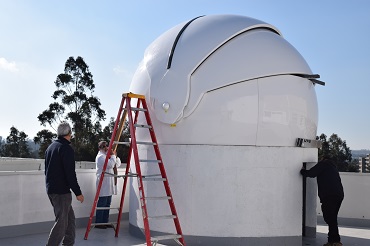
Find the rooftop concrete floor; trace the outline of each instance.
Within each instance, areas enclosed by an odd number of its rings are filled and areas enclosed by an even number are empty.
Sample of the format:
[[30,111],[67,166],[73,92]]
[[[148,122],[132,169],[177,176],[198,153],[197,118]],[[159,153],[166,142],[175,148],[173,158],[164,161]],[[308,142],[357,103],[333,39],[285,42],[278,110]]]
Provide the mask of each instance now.
[[[128,233],[128,221],[122,221],[119,236],[115,238],[113,229],[92,229],[89,234],[88,239],[84,241],[84,236],[86,228],[78,228],[76,232],[76,240],[75,245],[84,246],[121,245],[141,246],[146,245],[143,239],[135,238]],[[360,228],[340,227],[340,233],[342,237],[342,242],[344,246],[370,246],[370,228]],[[43,233],[41,234],[36,234],[24,236],[0,239],[0,245],[5,246],[19,245],[36,246],[45,245],[49,233]],[[322,225],[318,225],[317,230],[317,238],[304,238],[301,246],[321,246],[326,242],[327,226]],[[159,246],[164,244],[156,244]],[[288,245],[292,246],[296,245]]]

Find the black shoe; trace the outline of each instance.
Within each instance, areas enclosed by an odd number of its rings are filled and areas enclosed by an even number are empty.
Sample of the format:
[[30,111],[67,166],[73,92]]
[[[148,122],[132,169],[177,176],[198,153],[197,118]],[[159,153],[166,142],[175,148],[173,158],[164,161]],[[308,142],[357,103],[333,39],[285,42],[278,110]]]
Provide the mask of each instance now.
[[105,225],[96,225],[95,228],[102,229],[107,229],[107,226]]

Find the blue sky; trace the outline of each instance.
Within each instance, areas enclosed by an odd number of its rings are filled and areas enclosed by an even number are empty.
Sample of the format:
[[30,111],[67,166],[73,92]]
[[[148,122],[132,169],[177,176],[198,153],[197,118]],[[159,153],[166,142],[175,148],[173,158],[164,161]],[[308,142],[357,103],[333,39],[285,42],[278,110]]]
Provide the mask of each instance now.
[[23,0],[0,0],[0,110],[1,114],[0,127],[0,136],[7,137],[10,132],[10,127],[15,126],[18,130],[23,131],[32,139],[38,131],[43,129],[36,117],[52,102],[51,94],[56,90],[54,83],[57,75],[63,72],[65,62],[70,56],[83,57],[94,77],[95,89],[94,95],[99,97],[108,119],[116,116],[121,93],[128,91],[132,76],[143,56],[145,48],[155,39],[168,29],[180,23],[201,15],[222,14],[235,14],[248,16],[272,24],[281,31],[285,39],[293,45],[304,57],[314,73],[320,74],[326,86],[316,86],[319,109],[319,119],[318,134],[324,133],[328,136],[335,132],[344,140],[351,149],[370,149],[370,16],[370,1],[366,0],[343,1],[333,0],[320,1],[274,0],[184,0],[100,1],[96,0],[62,1],[40,0],[35,1]]

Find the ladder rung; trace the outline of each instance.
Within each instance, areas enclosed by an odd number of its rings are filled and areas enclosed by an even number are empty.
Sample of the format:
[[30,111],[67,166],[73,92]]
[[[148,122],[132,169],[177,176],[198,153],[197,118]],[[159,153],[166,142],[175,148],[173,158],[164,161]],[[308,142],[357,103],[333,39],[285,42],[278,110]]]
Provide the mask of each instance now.
[[111,224],[115,225],[118,223],[116,222],[109,222],[107,223],[92,223],[90,224],[95,226],[98,225],[113,225]]
[[178,217],[175,215],[163,215],[161,216],[149,216],[148,219],[173,219]]
[[96,207],[96,210],[102,210],[115,209],[119,209],[119,207]]
[[142,175],[142,177],[162,177],[162,175],[160,174],[145,174],[147,175]]
[[145,181],[166,181],[167,179],[166,178],[162,178],[148,177],[143,177],[142,180]]
[[138,124],[134,124],[135,127],[148,128],[152,128],[152,126],[148,125]]
[[130,145],[130,142],[124,142],[114,141],[114,144],[129,145],[128,146]]
[[145,145],[157,145],[157,143],[151,142],[144,142],[138,141],[135,143]]
[[171,235],[166,235],[151,237],[151,240],[155,242],[163,240],[176,239],[182,238],[182,236],[178,234],[169,234]]
[[163,197],[147,197],[144,199],[149,200],[169,200],[172,198],[169,196],[165,196]]
[[[149,142],[137,141],[136,144],[147,145],[157,145],[157,143],[151,142]],[[124,142],[114,141],[114,144],[126,145],[129,146],[130,144],[130,142]]]
[[154,160],[143,159],[139,159],[139,162],[150,162],[161,163],[161,161],[160,160],[156,160],[152,159]]
[[131,107],[131,110],[134,111],[145,111],[143,112],[147,111],[147,110],[143,108]]

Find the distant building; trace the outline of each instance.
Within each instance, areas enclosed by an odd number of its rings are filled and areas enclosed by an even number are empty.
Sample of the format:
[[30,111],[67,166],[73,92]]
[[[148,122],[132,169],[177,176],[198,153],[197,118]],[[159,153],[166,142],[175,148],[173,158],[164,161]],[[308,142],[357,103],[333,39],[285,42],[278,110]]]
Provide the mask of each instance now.
[[367,154],[365,158],[365,172],[369,172],[370,164],[370,154]]
[[370,162],[370,154],[367,154],[366,157],[359,157],[359,166],[360,172],[364,173],[368,173],[369,172]]
[[365,157],[358,157],[358,163],[359,171],[360,173],[364,173],[368,172],[366,170],[366,161]]

